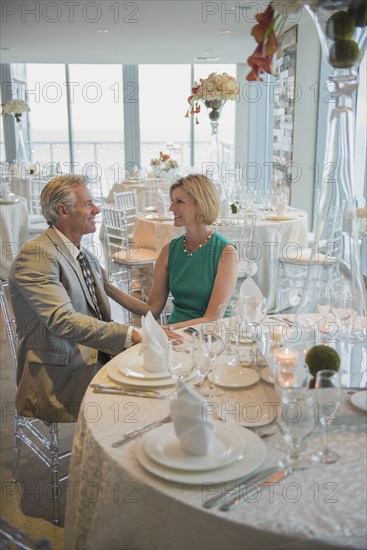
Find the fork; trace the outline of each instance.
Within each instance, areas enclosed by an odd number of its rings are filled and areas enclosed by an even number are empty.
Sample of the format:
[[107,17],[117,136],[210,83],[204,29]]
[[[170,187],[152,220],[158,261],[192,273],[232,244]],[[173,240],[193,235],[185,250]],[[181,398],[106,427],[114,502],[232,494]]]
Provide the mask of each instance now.
[[116,448],[121,446],[128,442],[153,429],[167,423],[171,422],[172,418],[170,414],[162,419],[153,422],[143,427],[126,433],[123,438],[113,443],[112,442],[112,447]]

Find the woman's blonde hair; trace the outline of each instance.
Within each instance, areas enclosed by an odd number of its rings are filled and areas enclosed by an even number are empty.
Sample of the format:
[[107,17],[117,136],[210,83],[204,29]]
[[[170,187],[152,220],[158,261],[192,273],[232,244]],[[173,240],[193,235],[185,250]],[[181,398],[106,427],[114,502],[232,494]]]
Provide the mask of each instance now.
[[172,194],[174,190],[179,187],[185,190],[197,206],[199,211],[198,220],[207,225],[211,224],[218,218],[221,203],[219,194],[216,187],[210,179],[204,175],[200,174],[191,174],[181,178],[170,187],[170,195],[172,200]]
[[59,203],[63,203],[68,208],[73,211],[76,200],[75,188],[81,185],[87,186],[87,182],[84,176],[80,175],[63,175],[53,179],[46,184],[41,193],[40,200],[43,215],[50,226],[58,220],[59,216],[56,209]]

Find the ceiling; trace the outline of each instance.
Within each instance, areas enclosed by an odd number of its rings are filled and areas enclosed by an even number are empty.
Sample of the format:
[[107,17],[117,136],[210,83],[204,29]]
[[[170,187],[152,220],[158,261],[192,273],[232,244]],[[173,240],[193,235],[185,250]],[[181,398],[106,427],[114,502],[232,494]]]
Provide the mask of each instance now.
[[1,2],[2,14],[0,48],[2,63],[108,63],[112,64],[187,63],[244,63],[254,48],[254,41],[250,34],[255,14],[265,8],[269,0],[218,1],[186,0],[177,1],[135,0],[131,1],[99,0],[55,1],[54,0]]

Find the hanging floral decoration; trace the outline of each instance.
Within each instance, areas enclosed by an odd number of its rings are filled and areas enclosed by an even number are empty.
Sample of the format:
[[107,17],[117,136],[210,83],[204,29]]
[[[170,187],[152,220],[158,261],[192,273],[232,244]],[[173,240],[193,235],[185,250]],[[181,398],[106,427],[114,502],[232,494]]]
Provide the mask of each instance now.
[[278,38],[281,33],[286,20],[281,14],[276,15],[271,2],[264,12],[256,15],[257,24],[252,29],[251,34],[255,39],[258,45],[253,53],[247,60],[248,65],[252,68],[246,79],[249,81],[264,81],[260,76],[263,72],[275,75],[272,63],[274,55],[279,48],[280,44]]
[[2,105],[2,110],[1,114],[4,116],[8,115],[13,114],[17,122],[20,123],[21,121],[22,113],[25,112],[30,111],[30,109],[26,102],[20,99],[14,99],[9,101]]
[[[196,81],[192,89],[192,93],[187,100],[190,106],[186,113],[185,117],[188,118],[199,114],[201,110],[201,101],[209,110],[209,116],[211,120],[219,120],[221,109],[226,101],[236,99],[240,92],[239,85],[235,78],[226,73],[218,74],[213,72],[205,79],[200,78],[199,81]],[[199,124],[197,115],[194,123]]]

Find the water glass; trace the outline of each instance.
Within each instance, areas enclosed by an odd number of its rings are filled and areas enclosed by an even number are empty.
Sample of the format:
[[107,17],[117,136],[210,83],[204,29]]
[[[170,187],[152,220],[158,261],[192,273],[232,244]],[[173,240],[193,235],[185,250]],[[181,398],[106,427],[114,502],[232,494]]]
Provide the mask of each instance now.
[[312,461],[319,462],[326,464],[333,463],[337,461],[339,457],[338,453],[330,449],[328,440],[330,424],[338,422],[336,416],[338,412],[340,403],[340,384],[341,380],[340,373],[329,369],[325,369],[317,372],[316,376],[315,385],[319,419],[323,430],[323,447],[319,452],[312,454]]

